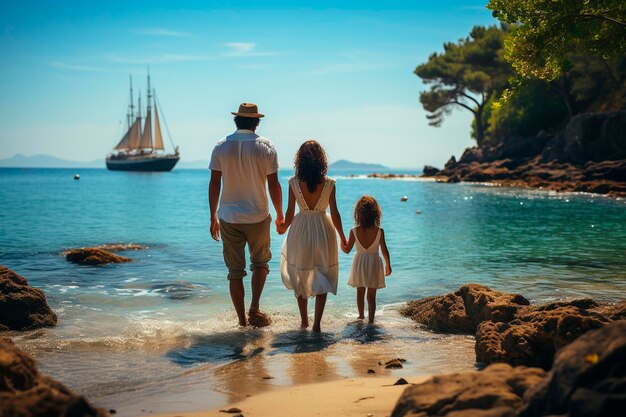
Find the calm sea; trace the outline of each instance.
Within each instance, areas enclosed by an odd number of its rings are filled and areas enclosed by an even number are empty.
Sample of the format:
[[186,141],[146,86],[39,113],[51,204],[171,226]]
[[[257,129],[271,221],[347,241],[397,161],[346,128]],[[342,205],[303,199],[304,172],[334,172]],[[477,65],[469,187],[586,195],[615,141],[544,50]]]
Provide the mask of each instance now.
[[[442,184],[414,179],[380,180],[336,171],[338,204],[346,230],[351,227],[353,205],[361,194],[375,195],[383,209],[383,221],[394,272],[379,295],[378,325],[369,328],[356,321],[355,291],[346,285],[351,255],[340,254],[340,283],[338,295],[329,297],[322,336],[298,331],[297,307],[293,295],[283,287],[278,274],[282,237],[272,232],[273,259],[261,306],[274,316],[275,325],[263,330],[238,330],[231,307],[220,245],[210,239],[207,197],[208,171],[179,169],[169,173],[129,173],[92,169],[0,169],[0,262],[26,277],[30,284],[44,290],[59,319],[58,327],[11,335],[16,343],[38,358],[41,369],[83,393],[100,406],[117,409],[127,416],[162,411],[217,406],[273,386],[360,375],[378,359],[407,358],[406,368],[392,375],[441,372],[474,367],[472,337],[437,335],[423,330],[396,312],[405,300],[456,290],[462,283],[475,282],[522,294],[533,301],[542,302],[570,297],[589,297],[606,302],[622,299],[626,293],[626,201],[594,195],[563,194],[468,184]],[[95,267],[67,263],[61,253],[68,248],[97,245],[107,243],[138,243],[147,249],[120,253],[133,259],[133,263]],[[280,173],[284,188],[291,173]]]

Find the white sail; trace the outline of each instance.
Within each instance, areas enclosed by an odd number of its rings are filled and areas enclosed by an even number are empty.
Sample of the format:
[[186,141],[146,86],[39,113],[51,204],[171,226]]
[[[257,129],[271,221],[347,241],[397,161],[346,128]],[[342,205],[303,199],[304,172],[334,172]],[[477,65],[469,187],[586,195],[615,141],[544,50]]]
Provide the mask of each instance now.
[[140,122],[141,118],[137,117],[131,128],[129,132],[130,133],[129,142],[129,147],[132,149],[138,149],[140,144]]
[[156,150],[163,150],[164,148],[163,142],[160,125],[157,108],[156,103],[156,99],[154,103],[155,125],[154,146],[155,151]]
[[141,138],[139,147],[143,149],[148,148],[152,148],[152,140],[151,117],[151,112],[149,107],[147,113],[145,120],[144,129]]
[[126,133],[122,139],[114,149],[117,150],[124,150],[129,148],[130,136],[131,129],[129,129]]

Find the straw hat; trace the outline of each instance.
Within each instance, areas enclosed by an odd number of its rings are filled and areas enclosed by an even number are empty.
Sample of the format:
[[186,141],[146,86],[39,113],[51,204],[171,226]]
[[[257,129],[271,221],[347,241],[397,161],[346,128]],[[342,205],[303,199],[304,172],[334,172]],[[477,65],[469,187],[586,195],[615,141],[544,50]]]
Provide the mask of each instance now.
[[231,112],[233,115],[242,117],[255,118],[261,118],[265,115],[258,113],[258,106],[253,103],[242,103],[239,107],[239,112]]

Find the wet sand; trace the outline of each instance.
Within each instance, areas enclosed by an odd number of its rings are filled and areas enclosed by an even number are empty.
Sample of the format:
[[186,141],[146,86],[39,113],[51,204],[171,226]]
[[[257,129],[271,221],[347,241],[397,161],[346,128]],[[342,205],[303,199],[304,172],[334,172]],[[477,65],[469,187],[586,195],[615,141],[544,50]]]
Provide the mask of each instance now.
[[[399,378],[391,377],[361,377],[311,384],[293,386],[258,394],[222,408],[218,408],[197,412],[180,412],[162,415],[162,417],[205,417],[233,415],[240,413],[247,417],[263,416],[284,417],[301,416],[299,417],[328,416],[362,417],[367,416],[376,417],[389,416],[395,404],[407,385],[393,385]],[[430,376],[405,377],[410,384],[418,384],[425,381]],[[233,407],[241,411],[231,410]],[[225,411],[233,412],[225,415]]]
[[[291,330],[278,333],[266,331],[236,332],[228,338],[225,334],[201,337],[181,348],[169,351],[167,355],[172,361],[195,363],[180,375],[169,377],[164,375],[161,380],[93,399],[96,405],[107,409],[115,409],[119,417],[145,415],[190,415],[234,407],[259,410],[256,415],[263,415],[266,400],[270,404],[278,402],[282,398],[301,398],[304,402],[309,401],[312,411],[322,403],[322,392],[339,393],[331,404],[349,408],[356,405],[355,401],[397,381],[401,377],[413,382],[431,374],[474,370],[473,337],[438,335],[422,330],[412,329],[403,337],[387,339],[388,334],[384,327],[362,325],[358,323],[351,326],[340,335],[327,333],[317,334],[305,331]],[[382,403],[369,399],[362,401],[377,405],[372,410],[390,409],[402,390],[396,387],[388,389],[392,394],[381,396]],[[236,352],[237,358],[228,363],[217,365],[210,360],[221,349]],[[396,358],[406,359],[402,369],[386,369],[383,363]],[[284,408],[285,415],[301,415],[296,402]],[[309,387],[321,390],[317,400],[308,397]],[[340,415],[330,411],[321,415]],[[364,411],[360,404],[355,410]],[[244,416],[252,415],[247,411]]]

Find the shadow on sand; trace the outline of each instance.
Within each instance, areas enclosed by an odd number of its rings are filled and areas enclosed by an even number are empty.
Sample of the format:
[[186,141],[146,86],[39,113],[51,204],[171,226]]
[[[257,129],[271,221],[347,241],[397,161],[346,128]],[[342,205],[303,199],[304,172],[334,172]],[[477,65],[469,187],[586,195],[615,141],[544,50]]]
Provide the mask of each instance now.
[[360,320],[347,323],[342,333],[342,338],[350,339],[362,344],[375,343],[387,339],[391,337],[383,327],[376,324],[370,324]]
[[332,334],[323,332],[318,333],[302,330],[294,330],[275,335],[271,345],[273,349],[270,354],[287,353],[307,353],[320,351],[336,343],[337,341]]
[[257,355],[265,350],[263,343],[263,333],[257,329],[246,330],[244,331],[236,331],[206,335],[200,335],[192,336],[192,342],[190,346],[171,350],[164,355],[174,363],[183,366],[190,366],[202,363],[223,363],[227,362],[245,360]]

